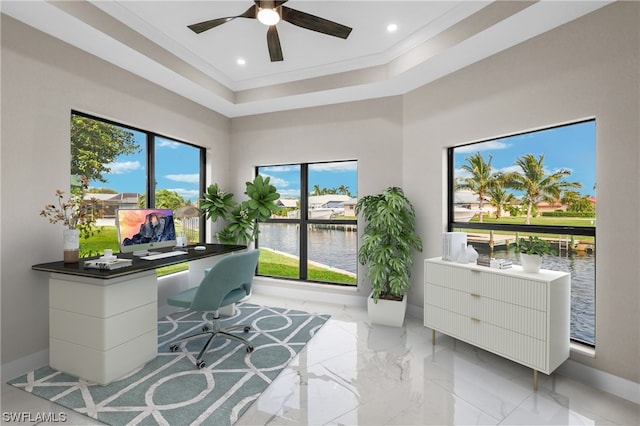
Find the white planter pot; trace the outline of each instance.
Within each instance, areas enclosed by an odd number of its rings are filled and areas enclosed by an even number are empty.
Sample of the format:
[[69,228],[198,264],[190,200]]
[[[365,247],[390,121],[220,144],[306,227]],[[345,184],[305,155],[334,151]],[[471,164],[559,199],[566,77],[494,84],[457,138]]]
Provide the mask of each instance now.
[[533,273],[538,273],[540,270],[542,260],[542,256],[538,255],[533,255],[522,253],[520,255],[521,264],[524,272]]
[[380,299],[375,303],[371,293],[368,299],[368,316],[370,323],[375,324],[396,327],[403,327],[407,304],[407,299],[406,294],[401,301],[396,301]]

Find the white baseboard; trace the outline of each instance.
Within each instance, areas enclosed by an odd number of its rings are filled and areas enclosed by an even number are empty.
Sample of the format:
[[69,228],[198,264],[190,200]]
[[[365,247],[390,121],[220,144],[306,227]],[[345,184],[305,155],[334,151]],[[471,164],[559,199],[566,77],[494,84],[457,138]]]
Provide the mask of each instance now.
[[304,283],[304,284],[287,282],[287,280],[281,280],[263,277],[254,277],[252,288],[252,292],[269,296],[283,297],[301,300],[311,300],[315,302],[328,303],[337,303],[336,300],[339,300],[339,304],[349,306],[357,306],[366,308],[366,303],[367,295],[363,296],[354,288],[335,288],[328,290],[327,286],[323,284]]
[[49,364],[49,349],[43,350],[1,365],[1,379],[3,383],[8,381],[21,375],[47,365]]
[[569,359],[556,370],[557,373],[606,392],[640,405],[640,384],[591,367]]

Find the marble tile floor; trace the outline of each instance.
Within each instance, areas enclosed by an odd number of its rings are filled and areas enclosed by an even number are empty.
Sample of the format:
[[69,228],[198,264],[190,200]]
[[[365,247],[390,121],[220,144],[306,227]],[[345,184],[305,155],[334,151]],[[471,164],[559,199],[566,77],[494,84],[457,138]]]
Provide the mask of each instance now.
[[[395,328],[369,325],[365,309],[331,304],[299,301],[254,294],[251,299],[252,303],[332,314],[331,318],[305,348],[237,422],[236,426],[257,425],[515,425],[640,425],[640,406],[559,375],[540,375],[539,390],[534,392],[532,386],[533,375],[530,369],[437,333],[436,344],[432,344],[431,333],[418,318],[407,317],[403,328]],[[2,383],[2,412],[64,412],[67,417],[66,425],[95,425],[100,423]],[[39,425],[56,424],[32,422]]]

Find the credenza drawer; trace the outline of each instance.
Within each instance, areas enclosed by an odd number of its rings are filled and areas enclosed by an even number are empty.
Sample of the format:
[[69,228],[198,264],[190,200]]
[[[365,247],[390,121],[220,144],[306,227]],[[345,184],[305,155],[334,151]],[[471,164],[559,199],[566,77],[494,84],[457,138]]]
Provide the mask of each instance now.
[[519,333],[499,327],[483,321],[477,321],[470,318],[469,337],[468,342],[482,348],[502,356],[542,371],[546,371],[545,350],[546,346],[544,341]]
[[542,311],[546,309],[546,283],[506,274],[502,272],[496,272],[478,268],[462,268],[453,263],[449,265],[433,264],[426,264],[425,283],[444,286],[452,289],[498,300]]
[[429,310],[433,306],[457,313],[465,317],[477,319],[500,327],[538,339],[544,339],[546,334],[546,316],[544,312],[505,302],[436,285],[428,283],[425,286],[425,308]]

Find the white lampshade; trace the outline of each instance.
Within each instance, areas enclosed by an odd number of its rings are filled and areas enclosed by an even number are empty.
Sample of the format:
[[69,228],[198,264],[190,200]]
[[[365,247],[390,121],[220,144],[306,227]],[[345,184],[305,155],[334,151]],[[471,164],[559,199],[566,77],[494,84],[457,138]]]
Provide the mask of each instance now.
[[260,8],[257,15],[258,20],[265,25],[270,26],[274,25],[278,23],[280,19],[278,12],[274,9],[264,8]]

